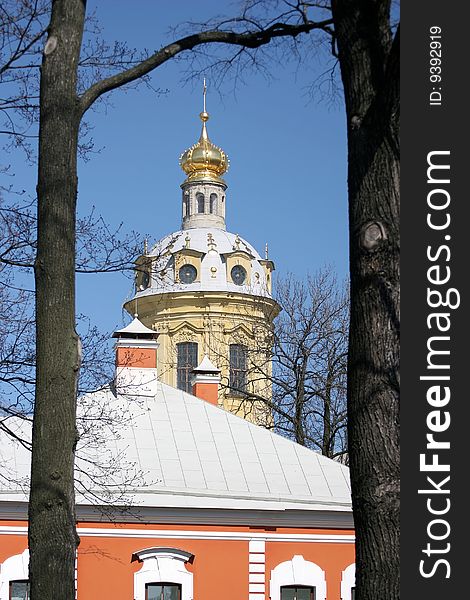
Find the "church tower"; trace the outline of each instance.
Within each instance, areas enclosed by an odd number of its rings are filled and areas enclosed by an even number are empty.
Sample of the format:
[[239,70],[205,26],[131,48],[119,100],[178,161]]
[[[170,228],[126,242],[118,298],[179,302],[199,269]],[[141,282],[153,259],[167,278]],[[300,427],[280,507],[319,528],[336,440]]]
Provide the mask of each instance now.
[[212,143],[207,133],[206,88],[204,83],[204,107],[200,115],[202,130],[198,141],[181,155],[180,164],[187,177],[182,184],[182,229],[163,238],[151,249],[146,248],[136,262],[135,295],[124,306],[131,315],[137,313],[141,322],[158,333],[157,369],[160,380],[172,386],[191,392],[192,371],[206,356],[220,370],[219,405],[256,423],[270,421],[265,405],[255,401],[246,401],[247,395],[254,394],[270,399],[271,388],[265,377],[271,370],[270,354],[273,320],[280,309],[271,294],[273,263],[268,257],[262,258],[252,246],[238,235],[226,231],[227,184],[222,177],[228,169],[229,161],[224,151]]

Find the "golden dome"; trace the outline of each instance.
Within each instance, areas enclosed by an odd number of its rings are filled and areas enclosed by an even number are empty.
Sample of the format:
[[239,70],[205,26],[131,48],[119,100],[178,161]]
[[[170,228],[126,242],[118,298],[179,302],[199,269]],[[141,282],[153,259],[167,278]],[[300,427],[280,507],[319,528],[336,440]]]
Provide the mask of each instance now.
[[209,114],[204,110],[200,113],[200,117],[203,123],[201,135],[197,143],[183,153],[180,158],[180,166],[188,176],[186,181],[205,180],[214,181],[220,183],[225,183],[221,177],[227,170],[229,166],[229,161],[227,156],[223,150],[212,143],[209,138],[207,132],[206,123],[209,118]]

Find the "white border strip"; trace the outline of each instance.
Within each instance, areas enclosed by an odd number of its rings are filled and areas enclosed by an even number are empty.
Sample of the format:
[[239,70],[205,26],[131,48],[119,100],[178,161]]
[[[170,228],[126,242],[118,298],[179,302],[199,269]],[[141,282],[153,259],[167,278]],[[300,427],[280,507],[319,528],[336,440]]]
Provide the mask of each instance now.
[[[87,528],[79,527],[76,532],[82,537],[139,538],[181,539],[220,540],[233,540],[242,541],[255,539],[259,540],[283,542],[343,543],[355,543],[355,535],[337,534],[288,534],[218,531],[170,530],[113,528]],[[28,528],[24,526],[0,526],[0,535],[27,535]]]
[[[252,538],[249,542],[249,573],[248,577],[249,595],[248,600],[264,600],[265,596],[265,566],[266,560],[265,551],[266,541]],[[257,576],[261,575],[260,581],[252,581],[252,576],[255,575],[255,579],[259,579]]]

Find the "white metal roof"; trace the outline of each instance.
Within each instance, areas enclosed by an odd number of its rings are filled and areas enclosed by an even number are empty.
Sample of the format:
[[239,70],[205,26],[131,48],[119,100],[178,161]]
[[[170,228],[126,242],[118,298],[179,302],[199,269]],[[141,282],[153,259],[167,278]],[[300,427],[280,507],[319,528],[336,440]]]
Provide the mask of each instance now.
[[204,355],[203,359],[197,367],[193,369],[193,372],[205,372],[220,373],[221,370],[213,364],[211,360],[209,359],[207,355]]
[[[118,414],[121,424],[116,429],[106,424],[99,425],[102,435],[82,439],[79,445],[79,455],[88,460],[114,465],[107,482],[117,482],[122,474],[135,468],[144,474],[143,482],[129,486],[125,493],[134,505],[152,507],[232,508],[237,509],[278,510],[295,509],[312,510],[351,511],[349,472],[347,467],[200,399],[155,380],[144,392],[120,394],[114,395],[109,388],[84,397],[86,410],[99,415],[104,408],[112,414]],[[0,433],[0,465],[8,467],[9,478],[0,480],[0,500],[20,500],[26,498],[29,469],[29,454],[23,447],[4,433]],[[88,498],[79,497],[79,503],[89,504]],[[24,435],[30,424],[24,424],[20,426]],[[90,471],[89,463],[82,463],[86,470]],[[121,475],[117,474],[116,464],[120,465]],[[19,428],[12,420],[9,426]]]
[[113,337],[118,337],[122,334],[152,334],[153,336],[157,335],[155,331],[147,327],[135,316],[134,318],[128,325],[121,329],[117,330],[113,333]]

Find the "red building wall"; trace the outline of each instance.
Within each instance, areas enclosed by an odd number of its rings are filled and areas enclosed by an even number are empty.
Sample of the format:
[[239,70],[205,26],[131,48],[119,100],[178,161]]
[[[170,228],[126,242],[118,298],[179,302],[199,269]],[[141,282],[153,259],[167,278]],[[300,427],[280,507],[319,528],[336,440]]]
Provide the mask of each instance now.
[[[265,599],[269,598],[271,572],[278,565],[298,555],[320,567],[325,573],[327,585],[327,600],[340,600],[341,572],[354,561],[353,530],[335,530],[271,528],[267,531],[261,528],[217,526],[91,523],[83,523],[78,526],[81,541],[78,552],[77,583],[78,600],[102,600],[107,597],[116,600],[132,600],[134,596],[134,574],[142,568],[142,563],[132,558],[135,552],[152,547],[172,547],[194,554],[194,560],[185,564],[186,569],[193,574],[194,600],[219,600],[221,596],[226,600],[257,600],[263,598],[261,594],[250,594],[249,581],[250,561],[255,560],[250,552],[250,540],[265,541]],[[23,552],[27,548],[26,522],[0,522],[0,562]],[[328,541],[319,541],[319,536],[327,536]],[[330,540],[338,536],[341,541],[335,542]]]

